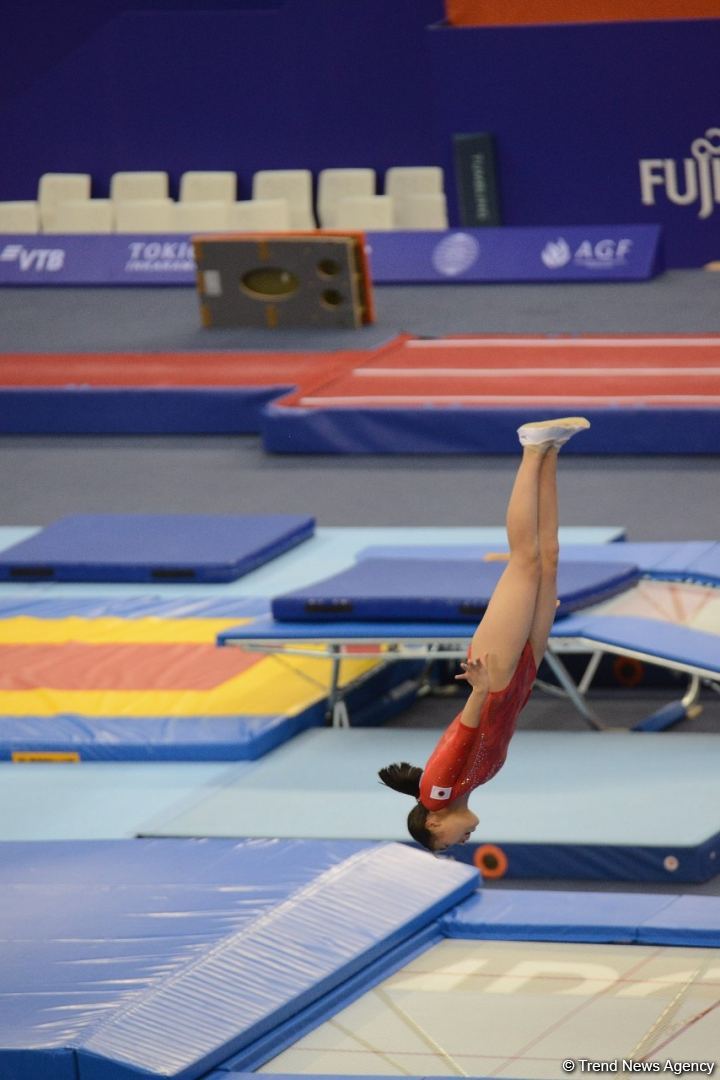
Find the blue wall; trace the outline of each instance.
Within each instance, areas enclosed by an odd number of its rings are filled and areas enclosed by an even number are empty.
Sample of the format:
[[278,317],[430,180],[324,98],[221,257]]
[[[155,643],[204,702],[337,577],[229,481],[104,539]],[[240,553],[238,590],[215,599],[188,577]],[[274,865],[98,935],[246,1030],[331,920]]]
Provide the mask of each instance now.
[[[93,195],[106,195],[111,174],[120,169],[167,169],[175,181],[185,169],[236,169],[246,198],[253,172],[261,168],[372,165],[381,170],[393,164],[434,164],[440,152],[430,117],[432,105],[426,26],[442,15],[442,0],[289,0],[284,4],[224,5],[213,3],[213,10],[124,11],[127,3],[104,1],[104,18],[87,1],[74,7],[71,27],[66,22],[66,4],[46,11],[49,32],[35,65],[36,46],[21,6],[15,10],[18,50],[26,55],[3,74],[7,92],[0,114],[3,159],[0,163],[0,199],[33,198],[39,176],[45,171],[89,171],[94,177]],[[88,13],[88,29],[81,32],[83,10]]]
[[[651,183],[653,204],[643,205],[640,178],[640,159],[658,161],[644,170],[664,182],[666,158],[682,196],[686,192],[684,159],[690,160],[691,181],[696,162],[690,146],[710,129],[720,129],[720,21],[692,21],[468,29],[438,28],[430,31],[439,129],[447,132],[488,130],[496,133],[504,224],[540,224],[663,223],[669,265],[697,265],[720,257],[720,130],[711,138],[716,150],[714,198],[707,217],[699,217],[703,207],[700,197],[685,205],[673,204],[664,183]],[[448,139],[444,139],[442,164],[450,166]]]
[[[48,5],[39,18],[37,5],[16,4],[3,15],[4,54],[0,72],[0,199],[31,199],[43,171],[87,171],[93,175],[95,196],[107,195],[110,175],[120,169],[167,169],[175,194],[180,174],[187,169],[236,169],[243,197],[249,196],[252,173],[261,168],[370,165],[382,172],[393,164],[444,164],[452,201],[451,137],[454,132],[492,131],[498,144],[503,216],[506,224],[663,223],[669,265],[697,265],[720,256],[720,201],[703,216],[701,198],[682,206],[669,199],[666,169],[677,169],[681,194],[685,190],[684,161],[696,168],[690,145],[720,123],[720,21],[466,29],[439,28],[444,0],[213,0],[212,10],[194,10],[201,0],[77,0],[71,5]],[[655,159],[651,205],[641,202],[639,159]],[[714,192],[720,200],[720,139],[718,135]]]

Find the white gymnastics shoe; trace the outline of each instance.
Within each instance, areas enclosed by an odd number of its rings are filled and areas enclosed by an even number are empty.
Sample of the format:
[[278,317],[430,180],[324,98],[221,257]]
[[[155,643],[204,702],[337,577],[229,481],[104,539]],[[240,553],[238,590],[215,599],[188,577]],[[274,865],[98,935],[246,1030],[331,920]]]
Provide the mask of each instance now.
[[545,446],[550,445],[558,449],[577,433],[591,427],[588,420],[582,417],[567,417],[552,420],[529,422],[518,428],[519,441],[522,446]]

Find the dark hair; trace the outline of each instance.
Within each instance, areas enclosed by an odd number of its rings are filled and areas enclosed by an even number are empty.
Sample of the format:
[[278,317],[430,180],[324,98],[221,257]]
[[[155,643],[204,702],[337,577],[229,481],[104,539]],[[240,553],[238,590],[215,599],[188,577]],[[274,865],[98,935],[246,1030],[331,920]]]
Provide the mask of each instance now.
[[[398,792],[419,798],[420,788],[420,781],[424,770],[405,762],[392,764],[379,770],[378,775],[382,783]],[[432,851],[432,834],[426,825],[427,816],[429,811],[418,801],[414,808],[408,813],[407,824],[408,830],[415,841],[427,849]]]

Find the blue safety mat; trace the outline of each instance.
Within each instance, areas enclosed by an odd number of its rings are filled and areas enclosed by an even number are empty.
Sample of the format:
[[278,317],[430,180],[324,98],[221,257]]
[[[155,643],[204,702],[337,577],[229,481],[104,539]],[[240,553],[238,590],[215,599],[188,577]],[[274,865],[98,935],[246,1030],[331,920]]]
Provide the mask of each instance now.
[[581,942],[601,942],[720,947],[720,897],[638,894],[517,890],[487,891],[483,890],[459,905],[441,919],[440,929],[449,938]]
[[551,632],[554,637],[584,638],[598,643],[634,651],[678,664],[682,664],[714,673],[720,673],[720,637],[715,634],[664,621],[639,617],[588,615],[574,615],[555,624]]
[[137,1080],[157,1077],[194,1080],[257,1041],[363,971],[434,926],[438,918],[477,888],[478,872],[462,865],[439,861],[409,846],[335,841],[136,841],[5,844],[0,847],[0,914],[4,929],[0,946],[0,1075],[6,1080]]
[[[506,565],[502,563],[475,560],[399,559],[367,558],[348,570],[272,600],[272,614],[278,620],[327,621],[336,619],[371,620],[444,619],[477,622],[484,612],[494,589]],[[638,567],[631,563],[560,562],[558,573],[559,616],[626,590],[639,579]]]
[[[518,731],[513,737],[507,763],[493,780],[471,795],[470,807],[479,811],[481,823],[472,841],[452,852],[457,859],[473,859],[479,845],[491,844],[501,848],[508,860],[507,878],[550,878],[677,882],[710,880],[716,873],[720,851],[720,788],[717,783],[720,748],[716,735],[609,732]],[[438,731],[389,727],[373,729],[309,729],[235,777],[211,784],[191,805],[162,812],[142,825],[142,833],[155,836],[338,837],[373,840],[408,840],[406,819],[410,803],[377,782],[377,770],[393,761],[407,761],[422,768],[437,743]],[[548,777],[563,777],[563,784],[548,783]]]
[[90,515],[72,516],[60,519],[33,536],[0,554],[0,581],[93,581],[173,583],[220,582],[232,581],[311,537],[314,531],[314,518],[290,515],[249,516],[245,515]]

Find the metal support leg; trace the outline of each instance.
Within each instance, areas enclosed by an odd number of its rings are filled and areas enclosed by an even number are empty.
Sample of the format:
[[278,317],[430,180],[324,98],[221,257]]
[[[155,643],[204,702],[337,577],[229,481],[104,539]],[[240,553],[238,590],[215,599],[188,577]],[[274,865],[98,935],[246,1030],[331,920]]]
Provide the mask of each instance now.
[[349,727],[349,718],[347,708],[341,694],[340,687],[340,668],[342,660],[341,645],[331,645],[331,671],[326,718],[328,725],[335,727]]
[[586,703],[582,695],[573,681],[565,666],[557,655],[553,653],[548,649],[545,653],[545,660],[555,676],[580,714],[591,727],[596,730],[605,730],[605,726],[595,715]]

